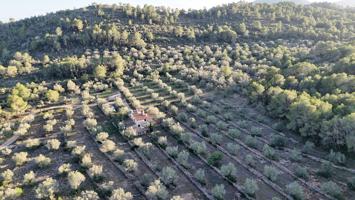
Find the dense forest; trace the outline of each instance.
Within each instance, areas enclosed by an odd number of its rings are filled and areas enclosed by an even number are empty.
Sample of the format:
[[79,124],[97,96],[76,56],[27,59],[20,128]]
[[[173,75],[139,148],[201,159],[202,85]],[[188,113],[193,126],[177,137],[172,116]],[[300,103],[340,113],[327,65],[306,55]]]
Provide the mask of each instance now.
[[[127,4],[109,5],[93,4],[87,7],[74,10],[66,10],[41,16],[0,24],[0,118],[1,164],[0,199],[60,199],[144,199],[352,199],[355,191],[355,9],[338,7],[328,3],[301,5],[285,2],[275,4],[257,3],[234,3],[201,10],[186,10],[146,5],[142,7]],[[128,128],[129,107],[139,110],[144,109],[159,124],[149,127],[149,136],[139,139],[133,129]],[[38,165],[39,173],[48,173],[53,177],[38,181],[32,171],[19,178],[11,169],[24,173],[25,167],[18,168],[31,160]],[[44,166],[51,165],[51,154],[53,166],[56,158],[64,157],[74,162],[71,167],[64,164],[59,167],[59,178],[51,172],[42,172]],[[130,175],[122,175],[123,183],[105,181],[102,174],[114,178],[119,175],[109,175],[116,165]],[[160,169],[149,154],[157,150],[170,158],[159,162],[170,163],[171,167],[164,164]],[[93,147],[84,148],[80,138],[90,140],[91,135],[100,147],[101,157],[97,157]],[[120,139],[131,146],[123,160],[119,144]],[[211,185],[207,168],[223,178]],[[113,162],[99,165],[91,163],[104,158]],[[192,197],[178,195],[196,187]],[[4,145],[16,135],[15,147]],[[60,189],[61,181],[66,181],[66,175],[70,185]],[[118,90],[120,96],[110,103],[110,98]],[[30,159],[29,151],[43,152]],[[61,108],[60,114],[50,111],[51,107]],[[195,161],[202,166],[193,174]],[[244,181],[241,165],[249,174]],[[185,179],[174,182],[180,174]],[[145,179],[136,183],[134,177]],[[89,106],[95,103],[99,111]],[[73,131],[82,126],[85,130]],[[140,170],[146,165],[152,168]],[[90,133],[80,137],[86,130]]]

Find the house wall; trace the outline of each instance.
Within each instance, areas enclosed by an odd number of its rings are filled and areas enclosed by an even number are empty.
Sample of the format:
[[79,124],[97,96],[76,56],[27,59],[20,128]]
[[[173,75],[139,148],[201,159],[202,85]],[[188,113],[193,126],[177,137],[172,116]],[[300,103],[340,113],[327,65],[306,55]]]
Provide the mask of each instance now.
[[138,127],[139,124],[140,126],[141,127],[148,127],[149,126],[149,122],[147,121],[135,121],[136,126]]

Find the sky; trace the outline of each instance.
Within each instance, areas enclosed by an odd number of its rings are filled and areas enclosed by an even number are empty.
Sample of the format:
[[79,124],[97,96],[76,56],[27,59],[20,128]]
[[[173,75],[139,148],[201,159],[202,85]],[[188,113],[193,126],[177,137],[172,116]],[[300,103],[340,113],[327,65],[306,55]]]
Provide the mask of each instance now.
[[[115,4],[122,3],[129,3],[135,5],[142,5],[146,4],[160,6],[167,6],[175,8],[182,8],[186,9],[191,8],[195,8],[197,9],[206,7],[207,8],[226,3],[235,2],[239,0],[3,0],[0,4],[0,21],[7,22],[11,18],[17,20],[33,16],[44,15],[47,13],[67,9],[79,8],[87,6],[93,3]],[[328,0],[326,1],[334,2],[339,0]],[[313,2],[321,0],[319,0],[309,0]],[[246,0],[251,1],[253,0]]]

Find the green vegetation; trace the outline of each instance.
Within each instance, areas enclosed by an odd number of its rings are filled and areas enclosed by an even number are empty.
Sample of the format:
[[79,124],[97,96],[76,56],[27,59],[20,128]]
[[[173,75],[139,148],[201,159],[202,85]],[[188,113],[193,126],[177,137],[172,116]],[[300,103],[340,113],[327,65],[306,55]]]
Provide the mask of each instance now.
[[354,15],[353,8],[342,8],[326,3],[299,5],[288,2],[265,4],[239,2],[201,10],[184,10],[165,7],[93,4],[84,8],[61,11],[27,19],[0,24],[0,199],[113,199],[125,199],[180,200],[186,197],[193,199],[309,199],[352,199],[355,194],[354,164],[355,143],[354,82],[355,70]]

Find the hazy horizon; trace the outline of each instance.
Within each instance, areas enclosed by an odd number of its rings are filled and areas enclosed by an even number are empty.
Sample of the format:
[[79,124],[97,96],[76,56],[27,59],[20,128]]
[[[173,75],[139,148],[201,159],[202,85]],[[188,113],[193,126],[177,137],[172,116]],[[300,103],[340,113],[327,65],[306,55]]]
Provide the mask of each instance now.
[[[172,0],[113,0],[99,0],[95,1],[91,0],[65,0],[57,1],[39,0],[33,1],[15,0],[11,0],[13,1],[7,2],[0,7],[0,21],[4,22],[8,22],[11,17],[17,20],[35,16],[44,15],[51,12],[55,12],[61,10],[78,8],[87,6],[93,3],[112,4],[125,3],[129,3],[133,5],[142,5],[146,4],[158,6],[166,6],[174,8],[188,9],[191,8],[195,9],[208,8],[218,5],[235,2],[240,2],[237,0],[193,0],[195,1],[187,0],[178,0],[180,1]],[[336,2],[341,0],[326,0],[329,2]],[[318,2],[321,0],[308,0],[311,2]],[[245,0],[250,2],[254,0],[252,0]]]

